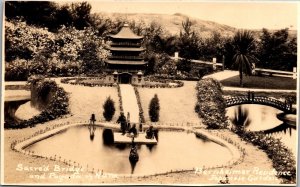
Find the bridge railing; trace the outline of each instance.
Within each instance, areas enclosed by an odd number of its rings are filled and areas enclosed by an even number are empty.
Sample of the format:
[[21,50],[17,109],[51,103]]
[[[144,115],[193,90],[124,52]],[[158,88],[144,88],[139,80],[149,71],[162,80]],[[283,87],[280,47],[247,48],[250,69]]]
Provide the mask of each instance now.
[[263,96],[259,96],[250,95],[246,96],[238,96],[230,97],[225,99],[227,106],[231,106],[239,104],[250,104],[252,103],[265,104],[276,107],[277,108],[286,111],[290,111],[292,108],[291,103],[283,102],[273,98]]

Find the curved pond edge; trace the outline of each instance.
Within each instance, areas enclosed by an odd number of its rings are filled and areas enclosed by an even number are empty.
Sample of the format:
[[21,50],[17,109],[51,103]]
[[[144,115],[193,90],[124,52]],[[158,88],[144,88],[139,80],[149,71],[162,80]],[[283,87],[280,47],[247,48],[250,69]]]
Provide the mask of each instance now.
[[[83,168],[85,172],[89,172],[96,173],[101,176],[112,177],[145,177],[162,175],[166,175],[172,173],[191,172],[195,172],[200,168],[188,168],[177,170],[171,170],[166,172],[162,172],[153,174],[123,174],[107,173],[95,168],[82,167],[79,163],[73,162],[71,160],[67,161],[68,160],[62,158],[58,155],[47,157],[36,154],[32,151],[26,151],[25,148],[35,143],[43,140],[67,130],[68,128],[72,127],[88,125],[88,122],[79,122],[77,123],[65,123],[53,125],[52,128],[47,127],[43,130],[40,130],[36,132],[29,137],[22,140],[15,141],[11,144],[11,148],[16,151],[30,156],[49,159],[55,161],[61,162],[75,168]],[[164,130],[193,132],[198,137],[205,138],[224,147],[226,147],[230,152],[232,156],[230,160],[225,163],[221,165],[217,165],[208,167],[203,165],[201,169],[206,170],[221,168],[231,167],[239,164],[243,162],[245,155],[245,149],[240,146],[238,142],[235,142],[230,139],[223,136],[218,135],[218,133],[214,135],[207,130],[202,128],[190,127],[184,127],[162,126],[157,126],[158,129]],[[105,128],[118,129],[120,125],[111,123],[97,123],[94,125]],[[147,125],[144,126],[147,127]]]
[[276,115],[278,117],[276,118],[290,125],[295,126],[296,126],[296,120],[297,122],[296,118],[297,120],[297,115],[293,114],[279,113]]

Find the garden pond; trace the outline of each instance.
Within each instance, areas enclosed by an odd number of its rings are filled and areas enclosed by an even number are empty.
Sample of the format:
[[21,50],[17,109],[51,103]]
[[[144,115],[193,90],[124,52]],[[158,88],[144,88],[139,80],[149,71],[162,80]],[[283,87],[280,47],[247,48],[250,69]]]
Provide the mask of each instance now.
[[229,149],[207,139],[199,138],[192,132],[180,131],[159,131],[158,145],[137,145],[139,157],[139,160],[133,168],[129,161],[129,156],[131,145],[108,145],[103,142],[103,128],[97,127],[94,139],[90,139],[90,133],[87,126],[77,126],[69,128],[63,132],[33,144],[25,149],[32,151],[41,156],[59,156],[64,159],[74,161],[84,167],[94,168],[96,172],[98,170],[108,173],[125,174],[135,173],[133,174],[153,174],[167,172],[173,170],[184,170],[203,167],[208,167],[225,164],[232,159],[232,155]]
[[[272,107],[268,106],[253,104],[243,104],[245,105],[241,105],[242,109],[243,110],[247,110],[248,112],[248,118],[250,121],[249,126],[245,128],[247,129],[245,130],[256,131],[265,131],[266,135],[281,139],[281,140],[293,153],[296,158],[297,148],[297,133],[296,126],[291,125],[284,123],[277,118],[277,114],[283,112],[279,110]],[[238,106],[232,106],[227,109],[227,115],[230,119],[234,117],[235,113],[235,112],[238,108]]]

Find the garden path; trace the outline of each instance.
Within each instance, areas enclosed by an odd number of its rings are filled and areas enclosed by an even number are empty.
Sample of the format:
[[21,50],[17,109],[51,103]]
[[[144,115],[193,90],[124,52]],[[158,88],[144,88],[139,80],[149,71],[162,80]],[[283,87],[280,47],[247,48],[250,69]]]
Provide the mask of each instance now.
[[122,102],[125,116],[127,117],[127,114],[129,111],[130,115],[130,122],[135,123],[139,123],[139,109],[135,93],[134,88],[132,85],[126,84],[120,84],[121,95],[122,97]]

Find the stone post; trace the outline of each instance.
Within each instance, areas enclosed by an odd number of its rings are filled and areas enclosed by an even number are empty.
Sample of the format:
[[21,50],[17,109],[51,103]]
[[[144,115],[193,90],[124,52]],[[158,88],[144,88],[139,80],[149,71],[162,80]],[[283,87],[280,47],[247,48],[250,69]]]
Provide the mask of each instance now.
[[216,70],[216,58],[213,58],[212,64],[213,70]]
[[296,79],[297,77],[297,67],[293,67],[293,79]]
[[175,52],[174,56],[176,63],[178,61],[179,57],[179,52]]

